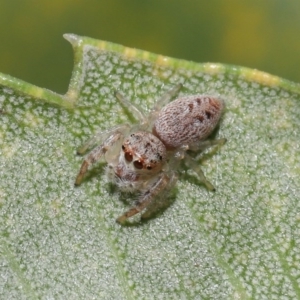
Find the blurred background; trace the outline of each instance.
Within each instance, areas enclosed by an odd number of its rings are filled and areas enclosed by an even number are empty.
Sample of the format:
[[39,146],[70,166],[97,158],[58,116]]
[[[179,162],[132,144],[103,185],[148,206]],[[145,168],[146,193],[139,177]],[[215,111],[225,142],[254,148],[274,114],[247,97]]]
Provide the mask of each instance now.
[[62,37],[62,33],[74,33],[121,44],[173,57],[200,62],[217,62],[244,66],[259,69],[300,83],[300,0],[294,0],[144,0],[53,0],[49,1],[35,0],[0,1],[0,72],[8,74],[39,86],[64,94],[67,90],[73,64],[73,55],[71,47]]

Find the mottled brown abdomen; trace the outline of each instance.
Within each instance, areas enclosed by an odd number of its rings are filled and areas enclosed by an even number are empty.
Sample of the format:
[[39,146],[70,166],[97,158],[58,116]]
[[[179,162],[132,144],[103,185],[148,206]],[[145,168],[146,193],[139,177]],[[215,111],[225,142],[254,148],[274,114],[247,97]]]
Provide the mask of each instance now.
[[179,147],[183,145],[189,145],[198,141],[203,140],[211,133],[218,123],[224,109],[224,102],[220,99],[211,96],[203,95],[195,95],[191,96],[183,97],[171,102],[163,108],[153,126],[153,134],[159,138],[164,143],[168,150],[171,150]]

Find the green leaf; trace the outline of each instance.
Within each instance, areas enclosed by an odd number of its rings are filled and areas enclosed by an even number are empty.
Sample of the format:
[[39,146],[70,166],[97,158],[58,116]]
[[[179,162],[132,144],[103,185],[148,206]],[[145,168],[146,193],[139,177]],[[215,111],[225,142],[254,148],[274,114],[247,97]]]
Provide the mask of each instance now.
[[[298,200],[300,192],[300,116],[300,85],[254,70],[217,64],[199,64],[165,57],[89,38],[67,35],[75,50],[75,64],[69,90],[64,96],[36,87],[0,73],[0,226],[1,230],[0,257],[0,294],[3,299],[236,299],[300,299],[300,205]],[[179,95],[203,93],[221,95],[226,103],[226,110],[216,135],[227,138],[228,142],[218,149],[209,149],[198,159],[207,177],[214,185],[217,192],[209,192],[187,169],[182,169],[172,204],[151,220],[130,226],[121,226],[114,220],[131,205],[132,197],[123,202],[117,190],[111,188],[103,175],[103,164],[95,168],[79,187],[74,188],[74,181],[83,158],[76,156],[76,148],[94,133],[124,122],[129,118],[114,97],[114,91],[118,90],[134,103],[148,112],[157,98],[180,82],[184,85]]]

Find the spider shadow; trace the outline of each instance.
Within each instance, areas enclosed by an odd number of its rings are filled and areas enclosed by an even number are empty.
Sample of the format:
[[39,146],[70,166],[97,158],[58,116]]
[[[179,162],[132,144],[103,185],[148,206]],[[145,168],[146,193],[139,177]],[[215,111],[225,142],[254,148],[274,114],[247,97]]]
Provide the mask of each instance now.
[[[150,204],[145,213],[144,211],[139,219],[133,217],[132,222],[131,220],[121,225],[129,227],[132,226],[140,226],[145,225],[148,221],[157,217],[162,214],[169,207],[175,202],[178,188],[174,187],[169,190],[164,191],[161,195]],[[105,188],[109,195],[113,196],[117,195],[119,200],[124,204],[124,211],[130,207],[133,207],[137,198],[138,198],[139,194],[138,192],[133,192],[133,193],[121,191],[115,183],[109,181],[105,183],[103,187]],[[84,179],[82,183],[91,181],[95,177],[101,177],[105,175],[105,171],[106,163],[100,163],[85,174]]]
[[158,217],[161,215],[169,208],[173,205],[177,198],[178,190],[176,186],[171,188],[171,189],[166,191],[152,203],[146,211],[146,212],[142,214],[140,222],[144,224],[148,223],[149,221]]
[[96,177],[103,178],[105,171],[106,163],[99,163],[98,165],[94,167],[90,170],[88,170],[86,174],[85,174],[82,182],[80,183],[82,184],[86,182],[88,182],[92,180],[92,179]]
[[[144,211],[136,217],[132,217],[132,220],[127,221],[121,226],[129,227],[133,227],[142,226],[146,225],[149,221],[158,217],[163,214],[165,210],[169,208],[175,201],[177,196],[178,189],[174,187],[170,189],[172,190],[168,190],[163,193],[148,206],[145,211]],[[119,191],[117,187],[112,183],[109,190],[113,193],[118,192],[120,201],[123,202],[124,206],[130,207],[134,207],[135,200],[138,196],[138,193],[128,193]]]

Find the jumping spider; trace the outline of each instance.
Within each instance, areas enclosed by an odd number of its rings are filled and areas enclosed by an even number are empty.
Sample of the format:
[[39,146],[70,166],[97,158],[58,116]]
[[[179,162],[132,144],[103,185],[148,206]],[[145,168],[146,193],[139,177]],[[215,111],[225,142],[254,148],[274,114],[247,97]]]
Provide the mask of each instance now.
[[185,96],[170,102],[173,97],[178,93],[182,85],[180,84],[165,94],[157,101],[149,115],[145,117],[144,113],[117,92],[115,94],[119,101],[129,110],[139,123],[135,125],[123,124],[99,133],[94,136],[78,149],[78,154],[83,154],[91,147],[97,145],[85,158],[75,181],[75,185],[79,185],[88,169],[93,164],[97,162],[104,156],[108,164],[107,173],[110,180],[115,182],[121,190],[128,192],[138,191],[140,194],[134,206],[117,218],[117,222],[123,223],[129,218],[146,209],[141,217],[148,217],[157,208],[154,204],[158,197],[162,202],[163,192],[172,188],[175,184],[178,176],[176,171],[182,159],[185,164],[196,173],[209,190],[214,190],[213,186],[205,177],[198,163],[186,152],[187,150],[196,151],[203,150],[211,146],[224,144],[227,139],[205,140],[212,132],[218,123],[224,109],[224,102],[217,97],[206,95],[199,95]]

